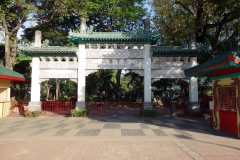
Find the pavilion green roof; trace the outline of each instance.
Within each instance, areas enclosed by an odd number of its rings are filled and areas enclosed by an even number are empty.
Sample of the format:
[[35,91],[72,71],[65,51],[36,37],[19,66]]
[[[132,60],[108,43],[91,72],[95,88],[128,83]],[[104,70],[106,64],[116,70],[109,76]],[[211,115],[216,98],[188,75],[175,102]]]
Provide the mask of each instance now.
[[235,68],[239,68],[240,66],[240,47],[237,47],[225,52],[217,57],[210,60],[197,66],[187,69],[184,71],[186,76],[188,77],[192,77],[192,76],[196,77],[205,76],[211,76],[211,74],[212,72],[222,70],[233,67]]
[[87,32],[69,32],[69,37],[72,42],[77,43],[111,43],[136,44],[156,44],[160,36],[157,32],[144,31],[130,32],[93,32],[90,30],[85,31]]
[[25,77],[21,74],[12,70],[9,69],[1,65],[0,66],[0,79],[6,79],[14,81],[25,81]]
[[157,46],[151,47],[152,57],[168,57],[181,56],[196,57],[202,54],[208,53],[209,49],[210,49],[210,45],[206,45],[196,44],[196,49],[188,49],[188,47],[186,46]]
[[76,53],[78,50],[78,48],[76,47],[72,47],[54,46],[42,45],[42,47],[26,46],[19,46],[19,51],[25,54],[33,57],[48,56],[54,56],[52,57],[62,56],[75,57],[77,56]]

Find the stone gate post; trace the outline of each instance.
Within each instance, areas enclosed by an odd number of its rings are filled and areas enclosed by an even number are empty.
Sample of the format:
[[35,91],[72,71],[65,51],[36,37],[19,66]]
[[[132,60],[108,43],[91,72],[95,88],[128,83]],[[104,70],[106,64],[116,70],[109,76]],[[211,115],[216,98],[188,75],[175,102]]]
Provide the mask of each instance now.
[[149,44],[145,44],[144,47],[144,108],[147,109],[152,108],[151,95],[151,56],[150,51],[151,45]]

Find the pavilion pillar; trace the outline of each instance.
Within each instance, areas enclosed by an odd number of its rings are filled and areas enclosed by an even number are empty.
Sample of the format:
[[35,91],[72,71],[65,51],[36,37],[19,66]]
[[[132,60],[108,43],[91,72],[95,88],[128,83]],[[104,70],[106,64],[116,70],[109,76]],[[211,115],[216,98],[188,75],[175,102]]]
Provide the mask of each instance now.
[[[200,104],[198,100],[198,79],[194,77],[191,77],[189,83],[190,83],[189,86],[189,103],[188,110],[191,112],[198,112],[202,111],[200,109]],[[197,65],[197,59],[196,57],[192,57],[190,60],[191,64],[191,67],[193,67]]]
[[[31,82],[31,99],[28,105],[28,110],[31,111],[37,111],[42,110],[40,99],[40,79],[39,81],[40,75],[40,61],[39,57],[33,57],[32,60],[31,67],[32,65]],[[41,31],[37,31],[39,30],[35,31],[35,38],[34,47],[41,47]]]
[[151,95],[151,61],[150,46],[151,48],[150,44],[145,44],[144,47],[144,63],[143,61],[144,67],[144,108],[146,109],[150,109],[152,108]]
[[32,64],[31,62],[32,67],[31,80],[31,100],[28,105],[28,110],[31,111],[37,111],[42,110],[42,108],[40,102],[40,79],[39,81],[40,75],[40,68],[39,70],[40,61],[39,57],[33,57],[32,60]]
[[79,44],[79,51],[77,52],[78,58],[78,81],[77,96],[76,109],[84,109],[86,108],[85,99],[86,82],[85,76],[86,64],[86,52],[85,45],[83,44]]

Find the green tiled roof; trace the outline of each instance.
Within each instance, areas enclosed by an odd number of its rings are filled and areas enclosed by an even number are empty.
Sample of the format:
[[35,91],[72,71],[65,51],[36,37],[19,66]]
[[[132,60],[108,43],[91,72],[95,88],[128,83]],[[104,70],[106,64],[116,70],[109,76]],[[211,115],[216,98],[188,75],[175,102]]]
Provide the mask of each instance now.
[[77,56],[76,53],[78,50],[78,48],[76,47],[70,47],[54,46],[44,46],[40,47],[26,46],[19,46],[19,51],[27,55],[32,56],[38,56],[36,57],[43,56],[54,56],[52,57],[61,56],[70,56],[75,57]]
[[69,32],[69,37],[72,42],[77,43],[122,43],[126,44],[131,43],[141,44],[145,43],[150,44],[155,44],[158,40],[160,37],[160,35],[156,32],[146,32],[142,31],[134,32],[92,32],[88,30],[86,33],[80,32]]
[[225,52],[217,57],[199,65],[185,70],[185,75],[188,77],[190,77],[195,76],[193,77],[205,76],[209,75],[214,71],[225,69],[231,67],[239,67],[240,57],[240,47],[237,47],[235,48]]
[[21,74],[7,68],[1,65],[0,66],[0,76],[4,76],[18,78],[25,79],[25,77]]
[[186,46],[157,46],[151,47],[152,56],[155,57],[166,57],[183,56],[187,56],[196,57],[201,54],[204,54],[208,52],[210,48],[210,45],[205,45],[197,44],[196,47],[196,49],[188,49],[188,47]]

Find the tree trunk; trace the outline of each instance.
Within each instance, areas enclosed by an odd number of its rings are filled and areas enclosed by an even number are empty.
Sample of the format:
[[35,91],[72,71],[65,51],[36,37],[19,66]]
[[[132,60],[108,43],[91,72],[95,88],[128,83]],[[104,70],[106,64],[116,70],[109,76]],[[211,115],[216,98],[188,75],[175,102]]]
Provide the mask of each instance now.
[[59,100],[59,96],[60,84],[60,79],[56,79],[56,101]]
[[118,101],[120,101],[121,95],[121,88],[120,81],[121,71],[123,70],[119,69],[117,70],[116,79],[116,89],[117,97]]
[[44,86],[45,84],[46,90],[46,95],[45,100],[48,100],[49,98],[50,86],[49,88],[48,81],[45,81]]
[[11,65],[10,64],[10,47],[9,36],[7,33],[5,36],[5,67],[10,68],[8,69],[12,69]]
[[17,52],[17,40],[15,35],[14,34],[13,39],[11,42],[10,37],[7,33],[5,36],[5,66],[10,69],[13,70],[13,64],[15,60]]

